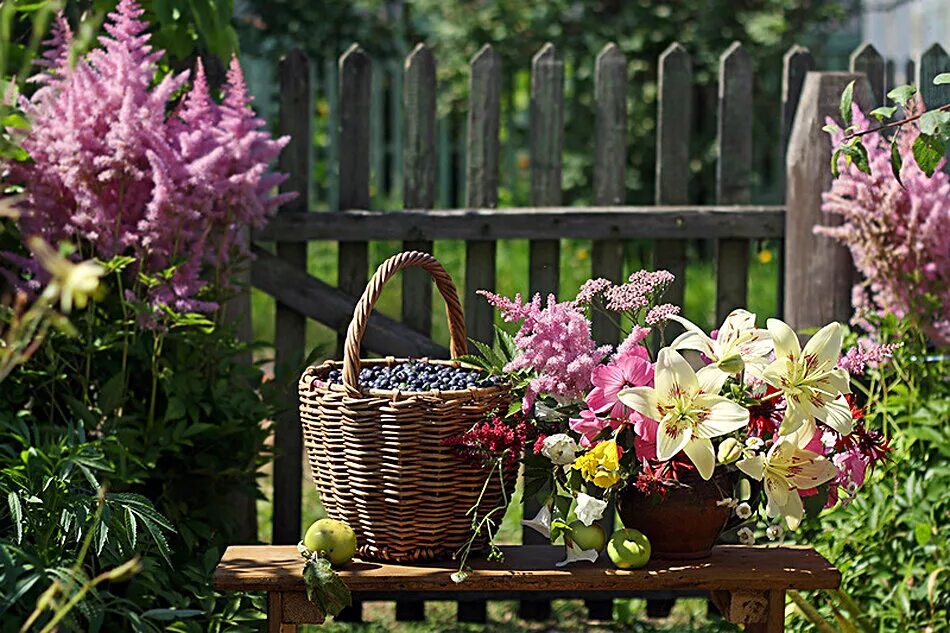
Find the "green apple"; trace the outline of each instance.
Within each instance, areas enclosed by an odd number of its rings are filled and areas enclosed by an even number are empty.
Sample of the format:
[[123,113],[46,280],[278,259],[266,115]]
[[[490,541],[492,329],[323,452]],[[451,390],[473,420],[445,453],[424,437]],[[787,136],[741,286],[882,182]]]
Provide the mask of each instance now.
[[648,563],[651,553],[651,546],[648,539],[642,532],[632,529],[622,529],[614,532],[607,544],[607,553],[611,560],[618,568],[627,569],[640,568]]
[[323,518],[313,523],[308,529],[303,540],[306,548],[329,560],[334,565],[342,565],[350,561],[357,551],[357,541],[355,533],[346,523],[328,518]]
[[603,549],[606,541],[606,534],[603,528],[596,523],[589,526],[584,525],[581,521],[575,521],[570,524],[571,532],[569,538],[573,541],[576,546],[583,550],[594,550],[599,551]]

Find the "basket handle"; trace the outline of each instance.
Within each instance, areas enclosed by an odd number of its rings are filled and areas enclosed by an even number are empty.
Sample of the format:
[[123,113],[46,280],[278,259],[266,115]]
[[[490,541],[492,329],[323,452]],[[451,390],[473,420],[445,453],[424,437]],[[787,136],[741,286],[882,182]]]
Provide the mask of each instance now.
[[344,346],[343,384],[351,395],[359,395],[360,346],[369,317],[386,283],[398,272],[407,268],[420,267],[431,275],[445,302],[450,338],[450,353],[453,358],[467,353],[467,342],[464,316],[455,285],[444,268],[431,254],[415,251],[408,251],[392,256],[380,265],[368,283],[354,311],[353,317],[348,328]]

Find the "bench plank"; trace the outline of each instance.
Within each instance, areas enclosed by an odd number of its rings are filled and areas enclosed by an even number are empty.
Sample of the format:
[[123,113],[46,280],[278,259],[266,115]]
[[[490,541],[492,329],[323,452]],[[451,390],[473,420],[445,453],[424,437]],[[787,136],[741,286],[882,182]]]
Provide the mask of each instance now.
[[[651,561],[644,569],[619,571],[603,558],[596,564],[579,564],[556,570],[555,563],[563,558],[563,548],[545,545],[503,547],[505,561],[501,563],[475,562],[476,571],[462,584],[453,583],[449,576],[456,569],[450,561],[398,565],[355,561],[338,572],[353,593],[374,592],[396,597],[400,592],[422,592],[441,594],[476,592],[506,594],[513,592],[590,591],[651,591],[672,589],[742,591],[837,588],[841,583],[840,572],[812,548],[797,546],[771,547],[721,546],[715,548],[710,558],[697,561]],[[302,574],[303,562],[295,546],[230,546],[214,573],[214,588],[220,591],[242,591],[299,592],[304,590]]]

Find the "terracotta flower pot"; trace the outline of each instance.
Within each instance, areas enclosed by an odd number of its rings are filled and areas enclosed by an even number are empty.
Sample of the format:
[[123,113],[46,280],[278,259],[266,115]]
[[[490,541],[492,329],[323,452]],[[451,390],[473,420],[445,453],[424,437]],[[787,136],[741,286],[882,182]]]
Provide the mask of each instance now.
[[651,544],[653,558],[660,559],[688,560],[708,557],[721,532],[725,527],[733,510],[725,505],[716,505],[719,501],[733,496],[736,479],[736,474],[720,466],[709,481],[705,481],[694,470],[680,479],[680,485],[669,488],[664,496],[645,494],[632,485],[628,485],[618,493],[618,512],[625,527],[639,530],[647,536]]

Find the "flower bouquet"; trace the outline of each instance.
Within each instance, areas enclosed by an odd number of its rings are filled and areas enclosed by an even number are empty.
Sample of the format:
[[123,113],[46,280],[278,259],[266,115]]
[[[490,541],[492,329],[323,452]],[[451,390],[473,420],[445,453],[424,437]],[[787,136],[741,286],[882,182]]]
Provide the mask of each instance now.
[[[584,283],[574,301],[509,298],[482,292],[508,322],[521,323],[514,336],[498,330],[499,343],[468,360],[506,378],[520,397],[505,417],[492,422],[495,436],[510,429],[506,452],[522,441],[525,472],[524,498],[540,502],[540,512],[524,524],[566,545],[565,563],[596,559],[604,547],[618,566],[642,565],[650,555],[665,558],[702,558],[720,537],[751,545],[759,534],[780,542],[787,530],[795,530],[805,516],[848,501],[864,481],[867,470],[885,457],[889,449],[883,435],[865,427],[862,409],[852,392],[853,376],[886,357],[891,348],[862,345],[841,356],[845,328],[837,323],[826,324],[803,345],[794,331],[779,319],[769,319],[765,328],[757,327],[755,314],[739,309],[730,313],[718,330],[708,334],[679,314],[679,307],[658,302],[674,278],[668,271],[638,271],[621,285],[597,278]],[[590,316],[600,310],[621,328],[625,338],[615,350],[592,340]],[[615,500],[625,528],[609,539],[599,524]],[[681,332],[666,343],[672,325]],[[470,434],[469,450],[479,442]]]

